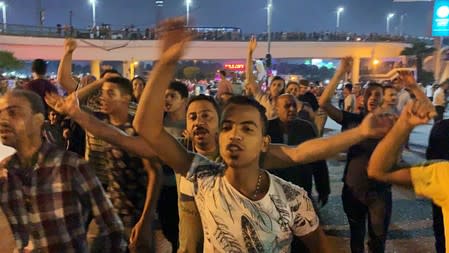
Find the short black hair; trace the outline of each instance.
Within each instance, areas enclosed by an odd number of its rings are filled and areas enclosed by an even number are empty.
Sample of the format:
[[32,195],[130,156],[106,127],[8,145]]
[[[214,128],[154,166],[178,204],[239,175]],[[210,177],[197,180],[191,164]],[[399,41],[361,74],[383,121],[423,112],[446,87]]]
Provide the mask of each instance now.
[[389,85],[384,85],[383,87],[383,91],[385,94],[385,90],[390,89],[395,89],[392,85],[388,84]]
[[284,82],[284,86],[285,84],[285,79],[280,76],[274,76],[271,81],[270,84],[270,85],[275,81],[279,81],[280,80]]
[[370,82],[369,84],[368,82],[367,89],[370,88],[383,88],[383,87],[380,83],[374,82]]
[[220,74],[224,76],[225,78],[226,76],[226,71],[224,70],[220,70]]
[[[266,109],[258,102],[254,99],[255,98],[240,95],[236,95],[236,96],[231,97],[224,106],[222,112],[225,112],[228,107],[232,105],[245,105],[253,107],[258,111],[262,122],[262,133],[265,137],[267,131],[268,125],[268,120],[266,114]],[[223,122],[223,118],[221,115],[220,120],[220,128]]]
[[205,94],[199,94],[201,95],[193,96],[191,97],[187,103],[187,104],[186,108],[188,109],[191,103],[198,101],[206,101],[212,104],[218,115],[220,115],[220,110],[218,104],[215,99],[211,96],[203,95]]
[[344,88],[350,90],[348,91],[352,91],[353,85],[350,83],[348,83],[344,85]]
[[29,103],[33,114],[42,114],[45,118],[46,116],[46,109],[44,103],[42,99],[38,94],[34,92],[29,90],[19,89],[14,89],[5,93],[5,96],[8,95],[15,97],[20,97],[26,99]]
[[129,95],[132,97],[133,90],[132,87],[131,83],[129,80],[129,79],[122,77],[112,77],[105,80],[105,82],[115,83],[118,87],[118,88],[122,94]]
[[189,94],[187,86],[183,83],[179,81],[172,81],[169,86],[168,89],[171,89],[176,91],[180,94],[182,98],[187,98]]
[[117,70],[113,69],[108,69],[104,70],[100,75],[100,78],[103,78],[106,74],[110,73],[117,74],[121,76],[122,76],[121,73],[120,74]]
[[369,94],[367,93],[371,93],[373,89],[380,88],[382,91],[382,95],[384,90],[382,85],[378,83],[374,82],[370,82],[369,84],[368,82],[367,88],[365,90],[363,95],[365,99],[365,103],[367,102],[366,97]]
[[307,86],[308,87],[310,83],[308,80],[304,79],[303,79],[299,81],[299,85],[302,86]]
[[144,87],[146,83],[144,79],[145,78],[139,77],[141,76],[137,76],[135,77],[131,80],[131,84],[136,80],[138,80],[142,81]]
[[45,75],[47,71],[47,63],[42,59],[35,59],[32,63],[32,68],[31,68],[33,73],[35,73],[39,75]]
[[288,82],[286,86],[287,87],[289,87],[291,85],[295,85],[299,87],[299,83],[297,81],[292,80],[288,81]]

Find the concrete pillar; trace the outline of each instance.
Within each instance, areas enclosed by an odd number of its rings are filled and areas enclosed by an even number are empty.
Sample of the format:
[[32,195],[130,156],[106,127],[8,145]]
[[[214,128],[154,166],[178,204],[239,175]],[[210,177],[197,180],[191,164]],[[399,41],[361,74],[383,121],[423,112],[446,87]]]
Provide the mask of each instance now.
[[91,75],[95,76],[98,80],[100,77],[101,72],[100,69],[100,60],[92,60],[90,64],[91,64],[91,72],[90,70]]
[[123,76],[129,79],[130,79],[134,78],[135,72],[135,68],[134,61],[132,60],[128,61],[125,61],[121,64],[123,64]]
[[434,78],[437,83],[440,83],[441,77],[441,72],[442,68],[441,63],[441,55],[442,41],[441,37],[435,37],[434,40],[434,49],[435,47],[434,56]]
[[353,57],[352,73],[352,77],[351,80],[353,84],[358,83],[360,78],[360,57]]

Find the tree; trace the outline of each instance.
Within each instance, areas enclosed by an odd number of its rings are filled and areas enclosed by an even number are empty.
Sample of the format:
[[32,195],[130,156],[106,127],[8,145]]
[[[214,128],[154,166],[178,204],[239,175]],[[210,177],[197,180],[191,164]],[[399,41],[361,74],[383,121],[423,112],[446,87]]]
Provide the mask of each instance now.
[[19,69],[23,67],[23,62],[14,57],[14,56],[12,52],[4,51],[0,51],[0,71],[3,70],[14,70]]
[[197,79],[201,71],[199,67],[189,66],[191,67],[185,67],[183,71],[183,72],[185,79],[194,80],[192,79]]
[[408,56],[412,56],[416,58],[416,60],[417,78],[418,82],[422,82],[427,81],[423,79],[423,78],[425,74],[423,71],[423,61],[425,57],[431,54],[435,51],[435,48],[427,46],[424,42],[414,42],[411,47],[404,48],[404,49],[401,53],[401,55]]

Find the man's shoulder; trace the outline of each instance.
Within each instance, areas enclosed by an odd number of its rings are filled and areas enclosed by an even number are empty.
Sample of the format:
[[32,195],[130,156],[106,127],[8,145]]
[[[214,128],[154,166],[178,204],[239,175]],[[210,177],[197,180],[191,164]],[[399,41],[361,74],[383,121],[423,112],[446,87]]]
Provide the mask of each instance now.
[[271,180],[270,180],[273,185],[273,187],[271,187],[273,190],[272,194],[277,194],[281,196],[285,196],[285,199],[289,202],[300,199],[304,199],[307,197],[307,193],[304,189],[285,180],[269,173],[270,172],[267,172]]
[[49,80],[45,79],[36,79],[28,82],[25,86],[27,88],[39,87],[43,87],[49,89],[55,89],[56,91],[56,88]]
[[186,178],[190,180],[190,181],[194,181],[198,179],[206,178],[210,177],[214,177],[220,174],[224,171],[224,165],[211,160],[199,154],[193,153],[193,159],[191,165],[191,167],[188,173]]
[[292,122],[294,123],[296,127],[303,129],[312,130],[314,130],[314,128],[313,124],[309,121],[302,119],[298,119],[300,118],[296,119]]

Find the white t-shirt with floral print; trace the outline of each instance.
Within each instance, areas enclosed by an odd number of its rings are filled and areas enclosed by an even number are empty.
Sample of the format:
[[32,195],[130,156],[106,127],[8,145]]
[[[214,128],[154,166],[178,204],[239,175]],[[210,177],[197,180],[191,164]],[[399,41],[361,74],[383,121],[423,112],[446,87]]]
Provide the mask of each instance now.
[[319,221],[306,191],[301,188],[268,173],[270,181],[269,190],[261,200],[252,201],[237,191],[224,177],[225,166],[211,161],[200,155],[196,154],[186,178],[194,183],[194,195],[197,206],[200,213],[204,232],[204,252],[290,252],[290,245],[294,236],[304,236],[316,230],[319,225]]

